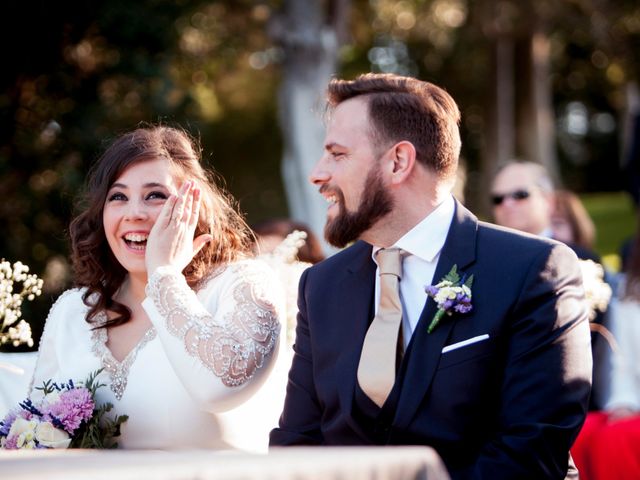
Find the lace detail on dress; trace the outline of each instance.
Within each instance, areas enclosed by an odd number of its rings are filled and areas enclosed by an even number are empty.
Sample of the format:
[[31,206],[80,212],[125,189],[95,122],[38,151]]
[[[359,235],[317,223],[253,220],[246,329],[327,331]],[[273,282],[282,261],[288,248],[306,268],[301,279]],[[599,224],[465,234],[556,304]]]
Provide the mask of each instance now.
[[[233,306],[222,318],[215,318],[202,306],[182,275],[167,268],[158,268],[148,281],[147,294],[153,301],[156,308],[165,320],[169,332],[183,341],[186,351],[192,356],[197,358],[227,386],[238,386],[251,379],[274,349],[277,341],[280,328],[275,307],[267,298],[266,289],[266,279],[257,272],[252,272],[245,264],[231,267],[235,278],[231,290]],[[228,302],[228,298],[220,298],[219,303]]]
[[[96,329],[92,331],[92,340],[93,342],[92,351],[99,359],[104,370],[109,376],[111,382],[110,388],[118,400],[121,400],[126,388],[130,369],[136,358],[139,351],[148,343],[156,337],[156,329],[152,325],[146,332],[138,343],[127,355],[122,362],[117,361],[106,345],[108,339],[107,330],[103,328]],[[100,314],[100,320],[106,321],[106,317]]]

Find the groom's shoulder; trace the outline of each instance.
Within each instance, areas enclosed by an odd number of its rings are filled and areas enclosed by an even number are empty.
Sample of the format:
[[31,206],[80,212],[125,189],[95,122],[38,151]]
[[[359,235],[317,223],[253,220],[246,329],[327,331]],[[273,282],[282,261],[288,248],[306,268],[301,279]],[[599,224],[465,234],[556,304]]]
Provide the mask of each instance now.
[[309,268],[309,273],[321,275],[325,273],[333,273],[337,269],[341,270],[358,264],[359,262],[366,261],[371,258],[372,250],[372,245],[360,240],[354,243],[350,246],[332,255],[320,262]]
[[470,232],[473,232],[476,239],[476,248],[484,252],[491,251],[496,251],[500,252],[509,251],[515,251],[526,252],[534,255],[544,250],[549,251],[559,246],[562,249],[567,248],[565,244],[551,239],[531,234],[478,219],[471,211],[459,205],[454,222],[456,225],[454,232],[466,235]]
[[546,244],[551,244],[556,243],[556,241],[536,235],[534,235],[518,230],[483,221],[478,221],[478,233],[487,237],[493,240],[501,241],[522,242],[541,245]]
[[543,251],[550,251],[556,249],[571,251],[571,249],[561,242],[548,238],[497,225],[488,222],[478,221],[478,236],[479,248],[484,249],[486,248],[505,253],[511,251],[518,252],[519,255],[536,255]]

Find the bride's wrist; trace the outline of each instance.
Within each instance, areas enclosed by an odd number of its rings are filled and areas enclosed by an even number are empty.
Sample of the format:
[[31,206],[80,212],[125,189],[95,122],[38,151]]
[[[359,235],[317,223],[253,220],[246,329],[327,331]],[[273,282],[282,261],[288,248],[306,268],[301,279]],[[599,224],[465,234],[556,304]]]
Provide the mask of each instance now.
[[152,279],[159,278],[166,276],[181,276],[182,272],[176,267],[172,265],[168,264],[166,265],[161,265],[155,266],[148,270],[147,274],[148,278],[148,283],[152,283]]

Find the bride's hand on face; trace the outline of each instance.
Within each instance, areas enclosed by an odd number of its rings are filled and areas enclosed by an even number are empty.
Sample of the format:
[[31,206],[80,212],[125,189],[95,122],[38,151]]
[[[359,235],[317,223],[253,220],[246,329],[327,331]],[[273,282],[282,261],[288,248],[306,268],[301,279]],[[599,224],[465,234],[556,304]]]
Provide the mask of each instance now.
[[148,274],[151,275],[159,266],[170,266],[181,272],[206,243],[212,240],[212,235],[204,234],[194,238],[199,215],[201,195],[200,189],[196,187],[193,181],[185,181],[176,195],[172,195],[165,203],[148,237],[145,255],[145,262]]

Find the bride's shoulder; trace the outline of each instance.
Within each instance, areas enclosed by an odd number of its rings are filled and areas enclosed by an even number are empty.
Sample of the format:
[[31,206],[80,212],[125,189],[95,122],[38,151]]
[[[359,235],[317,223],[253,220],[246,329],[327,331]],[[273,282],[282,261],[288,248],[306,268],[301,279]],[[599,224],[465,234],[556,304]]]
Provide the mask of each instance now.
[[66,290],[59,295],[53,304],[52,309],[57,308],[61,308],[76,305],[79,303],[83,303],[83,296],[86,290],[85,288],[72,288],[67,290]]
[[280,307],[284,301],[284,295],[282,286],[277,274],[272,267],[262,260],[255,258],[246,258],[229,263],[222,267],[210,277],[203,289],[205,295],[217,292],[225,298],[228,294],[237,300],[238,294],[262,299]]
[[86,310],[86,305],[84,304],[83,297],[85,290],[84,288],[73,288],[67,290],[60,294],[51,307],[48,315],[46,323],[50,323],[60,318],[69,318],[77,312]]
[[271,266],[266,262],[257,258],[245,258],[227,264],[214,271],[207,284],[224,284],[241,282],[260,283],[270,283],[277,279],[277,275]]
[[69,332],[73,329],[77,328],[84,323],[77,320],[83,319],[86,312],[87,308],[83,301],[83,295],[86,289],[74,288],[65,291],[61,294],[57,298],[50,309],[44,324],[43,333],[41,339],[41,346],[45,339],[52,339],[56,338],[56,332]]

